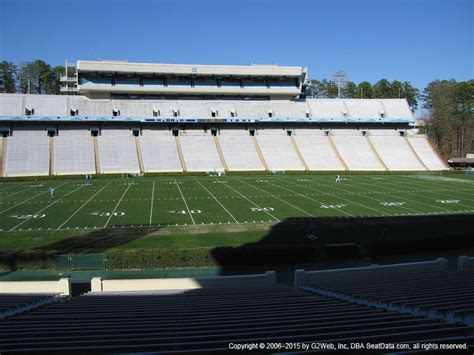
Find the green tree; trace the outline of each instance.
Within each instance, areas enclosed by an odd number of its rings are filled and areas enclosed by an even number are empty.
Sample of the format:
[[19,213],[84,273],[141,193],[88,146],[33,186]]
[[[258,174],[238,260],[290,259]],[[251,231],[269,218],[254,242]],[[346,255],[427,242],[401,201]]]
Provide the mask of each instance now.
[[391,96],[391,86],[389,81],[385,79],[380,79],[377,83],[373,85],[372,90],[374,99],[375,98],[390,98]]
[[401,95],[396,97],[404,98],[406,99],[408,103],[412,110],[413,111],[417,110],[418,104],[418,100],[420,96],[419,91],[417,88],[413,87],[411,83],[406,81],[402,83],[401,94]]
[[359,83],[357,89],[359,98],[372,98],[373,96],[372,84],[366,81],[362,81],[364,82]]
[[466,153],[474,150],[474,80],[463,82],[457,82],[453,80],[438,80],[430,82],[423,92],[424,108],[428,110],[428,116],[426,120],[427,130],[428,136],[439,149],[441,153],[445,158],[454,157],[463,157]]
[[6,61],[2,61],[0,64],[0,93],[12,93],[16,92],[16,85],[17,67],[11,62]]
[[359,96],[359,91],[357,86],[354,82],[350,81],[348,81],[345,86],[342,90],[342,96],[345,98],[358,98]]
[[58,66],[53,68],[48,64],[42,60],[36,60],[20,68],[19,79],[20,77],[19,84],[20,90],[26,94],[28,91],[28,85],[31,94],[59,94],[60,90],[60,74],[64,71],[64,67]]

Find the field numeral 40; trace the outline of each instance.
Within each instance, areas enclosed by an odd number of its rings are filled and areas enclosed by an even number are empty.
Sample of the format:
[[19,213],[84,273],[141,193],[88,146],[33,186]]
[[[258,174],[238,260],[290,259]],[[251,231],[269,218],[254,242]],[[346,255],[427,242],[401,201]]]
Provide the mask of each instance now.
[[250,211],[256,212],[260,212],[264,211],[262,212],[274,211],[274,208],[270,207],[254,207],[250,208],[252,210]]
[[[179,211],[169,211],[170,213],[174,213],[184,215],[189,213],[185,210],[181,210]],[[190,210],[190,213],[193,214],[201,214],[202,211],[200,210]]]

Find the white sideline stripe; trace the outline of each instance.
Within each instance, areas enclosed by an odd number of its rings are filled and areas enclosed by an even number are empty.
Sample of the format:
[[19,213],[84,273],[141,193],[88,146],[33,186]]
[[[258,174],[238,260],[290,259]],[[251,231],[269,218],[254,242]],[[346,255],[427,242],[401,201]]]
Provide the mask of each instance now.
[[[0,211],[0,214],[4,214],[3,213],[8,211],[33,199],[42,194],[46,193],[48,191],[43,191],[38,194],[31,197],[23,201],[19,202],[8,208],[2,211]],[[59,185],[58,186],[58,187],[66,184],[68,183],[64,183]]]
[[[337,197],[347,201],[351,201],[351,202],[370,209],[376,211],[385,215],[393,215],[390,213],[384,212],[380,210],[373,208],[369,206],[358,203],[352,200],[348,200],[342,197],[339,196]],[[351,187],[355,187],[362,190],[372,192],[370,191],[373,191],[363,187],[357,185],[357,182],[354,182],[351,186]],[[416,213],[422,213],[424,212],[420,211],[406,207],[402,206],[396,206]],[[381,203],[385,202],[380,200],[369,196],[366,195],[368,194],[364,194],[363,197],[376,201],[380,203]],[[349,190],[342,189],[342,187],[338,186],[335,187],[337,188],[341,191],[347,192]],[[378,192],[381,194],[386,195],[390,195],[392,194],[387,194],[384,192]],[[316,185],[320,185],[319,183],[315,182]]]
[[187,210],[190,217],[194,225],[195,224],[196,224],[191,212],[186,201],[182,192],[176,179],[174,180],[176,185],[177,186],[182,198]]
[[[279,188],[284,189],[291,192],[298,194],[298,195],[323,205],[323,204],[327,204],[325,203],[309,197],[296,191],[292,190],[276,184],[270,183],[270,184]],[[354,215],[341,209],[335,209],[338,211],[342,213],[351,217],[354,217]],[[314,191],[318,191],[319,193],[319,190],[313,189],[300,184],[292,183],[293,185],[307,188]],[[347,201],[352,203],[354,201],[346,200]]]
[[93,195],[83,204],[67,219],[56,229],[58,230],[60,229],[70,220],[84,207],[97,195],[102,191],[109,185],[112,183],[110,182],[104,186]]
[[316,217],[315,216],[299,207],[292,204],[285,200],[280,198],[265,190],[259,187],[244,181],[244,183],[245,183],[264,192],[277,199],[281,201],[306,214],[312,217]]
[[[237,190],[232,187],[228,184],[225,184],[223,185],[235,192],[248,201],[258,208],[263,208],[257,204],[253,201],[242,194]],[[280,222],[280,219],[279,219],[269,212],[267,211],[263,211],[266,213],[276,221]]]
[[149,226],[153,225],[152,224],[152,217],[153,211],[154,199],[155,183],[156,180],[153,180],[153,184],[152,191],[151,200],[150,211]]
[[123,199],[123,198],[128,191],[132,185],[132,183],[129,183],[127,189],[126,189],[117,203],[114,209],[110,215],[108,219],[104,225],[103,228],[106,228],[111,219],[116,211],[118,207]]
[[211,192],[211,191],[208,190],[201,182],[196,179],[195,178],[196,182],[197,182],[206,190],[219,205],[223,208],[236,223],[240,223],[238,221],[227,209]]
[[15,226],[10,229],[10,231],[12,231],[16,229],[18,227],[22,225],[31,219],[33,215],[40,213],[46,209],[50,207],[63,199],[73,193],[79,189],[83,187],[84,186],[78,186],[78,187],[68,193],[62,197],[56,200],[52,203],[46,206],[40,210],[36,212],[29,217],[24,220]]

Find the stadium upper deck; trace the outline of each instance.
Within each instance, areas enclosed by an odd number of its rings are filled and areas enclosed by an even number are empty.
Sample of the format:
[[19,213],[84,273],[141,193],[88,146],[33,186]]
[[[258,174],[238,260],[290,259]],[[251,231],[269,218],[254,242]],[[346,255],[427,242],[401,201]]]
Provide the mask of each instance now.
[[305,83],[308,69],[302,67],[294,66],[262,65],[239,66],[205,65],[166,64],[152,63],[133,63],[125,61],[78,61],[76,67],[69,67],[67,76],[63,77],[62,93],[71,93],[76,92],[94,98],[109,98],[118,95],[124,97],[131,95],[160,97],[165,98],[197,97],[226,98],[259,98],[286,99],[294,97],[300,94]]

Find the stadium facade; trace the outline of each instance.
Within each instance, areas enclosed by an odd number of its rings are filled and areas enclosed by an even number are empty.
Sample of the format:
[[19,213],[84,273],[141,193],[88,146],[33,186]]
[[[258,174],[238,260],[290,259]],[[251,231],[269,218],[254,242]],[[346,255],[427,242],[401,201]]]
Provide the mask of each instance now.
[[372,171],[443,170],[448,168],[424,136],[412,129],[414,118],[405,99],[305,99],[304,92],[308,70],[302,67],[269,65],[226,66],[131,63],[124,61],[78,61],[75,67],[67,66],[66,75],[61,78],[61,93],[74,95],[46,95],[0,94],[1,176],[22,176],[203,171],[277,171],[304,170],[335,171],[358,170]]

